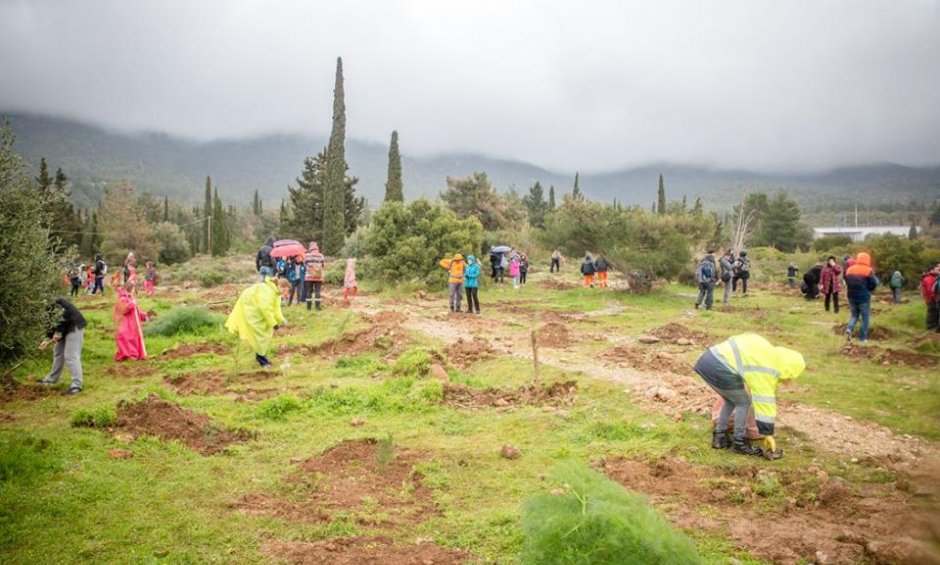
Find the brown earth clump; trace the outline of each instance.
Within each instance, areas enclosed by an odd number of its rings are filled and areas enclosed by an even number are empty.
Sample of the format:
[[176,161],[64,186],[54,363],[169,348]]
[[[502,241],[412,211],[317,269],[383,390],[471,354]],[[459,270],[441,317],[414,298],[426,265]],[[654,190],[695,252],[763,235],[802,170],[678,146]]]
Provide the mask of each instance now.
[[646,334],[657,337],[663,341],[668,343],[684,345],[706,345],[711,339],[708,335],[702,332],[691,330],[680,324],[674,323],[669,323],[665,325],[651,330]]
[[231,355],[231,348],[223,344],[210,342],[205,343],[183,344],[171,349],[166,350],[161,354],[161,358],[169,360],[204,354],[221,355],[227,356]]
[[545,324],[536,330],[536,336],[539,346],[550,348],[564,348],[574,344],[574,339],[573,332],[564,324],[556,322],[550,322]]
[[410,337],[407,331],[400,325],[408,317],[403,313],[391,311],[383,311],[369,317],[370,326],[362,329],[346,331],[337,339],[331,339],[315,345],[291,345],[283,344],[278,348],[279,353],[299,353],[305,355],[318,355],[328,358],[334,358],[338,356],[353,356],[376,349],[385,352],[387,358],[394,357],[401,353],[410,341]]
[[688,375],[692,368],[690,364],[664,351],[637,347],[625,344],[621,344],[602,353],[601,357],[620,366],[625,366],[648,372],[667,372],[682,375]]
[[133,403],[122,401],[118,405],[115,429],[133,437],[152,436],[168,441],[178,441],[204,455],[218,453],[231,444],[249,439],[250,434],[243,431],[235,432],[221,429],[214,425],[208,416],[190,411],[176,404],[166,401],[151,393],[146,399]]
[[258,401],[278,394],[289,389],[275,388],[256,389],[252,388],[239,388],[240,385],[264,381],[277,377],[280,373],[270,370],[261,370],[244,373],[229,375],[217,370],[207,370],[200,372],[189,372],[163,377],[166,384],[181,396],[200,395],[220,395],[233,396],[236,401]]
[[446,354],[451,363],[459,367],[465,369],[474,365],[493,356],[494,351],[488,340],[478,337],[474,337],[467,340],[460,338],[446,349]]
[[411,527],[422,522],[437,513],[429,489],[424,483],[422,474],[413,469],[424,458],[422,454],[371,439],[344,440],[321,454],[302,462],[297,470],[285,479],[294,501],[284,500],[275,495],[261,493],[249,495],[235,506],[247,514],[271,515],[304,522],[331,521],[336,514],[353,513],[358,524],[366,526],[395,527]]
[[840,349],[840,354],[851,359],[866,360],[882,365],[921,368],[936,368],[940,362],[937,356],[926,355],[889,348],[882,348],[871,345],[861,345],[853,343],[846,343]]
[[471,558],[471,554],[464,550],[439,546],[427,541],[409,545],[395,545],[391,539],[386,537],[349,537],[345,538],[335,538],[313,542],[278,541],[264,545],[261,550],[264,555],[293,564],[312,565],[453,565],[465,563]]
[[[830,478],[820,467],[812,466],[807,470],[767,471],[754,466],[725,470],[691,465],[682,457],[643,461],[612,457],[593,462],[595,467],[628,488],[648,495],[655,506],[680,528],[728,534],[743,548],[756,557],[775,563],[789,564],[806,563],[907,562],[936,563],[937,555],[929,544],[937,542],[937,531],[931,532],[931,512],[917,509],[911,495],[900,490],[893,484],[865,484],[851,489],[839,478]],[[918,534],[927,541],[907,544],[908,558],[901,561],[883,559],[889,549],[896,549],[899,541]],[[774,497],[785,497],[779,505],[766,504]],[[872,546],[884,556],[872,555]]]
[[577,383],[572,381],[550,383],[546,385],[529,384],[514,390],[497,389],[495,388],[477,389],[454,383],[445,383],[443,393],[443,403],[450,406],[473,409],[492,407],[503,408],[527,405],[551,405],[555,406],[572,404],[577,396]]
[[105,371],[106,375],[123,378],[145,378],[154,374],[155,370],[148,361],[136,360],[126,360],[124,361],[115,363],[110,365]]
[[578,288],[581,286],[579,282],[558,278],[548,278],[540,280],[537,284],[539,287],[554,290],[570,290]]
[[[868,328],[868,339],[875,340],[884,340],[893,338],[896,335],[894,331],[887,327],[879,325]],[[847,324],[838,324],[833,326],[833,332],[835,335],[844,336],[847,329]],[[859,329],[858,324],[855,330]],[[855,335],[858,335],[856,331]]]
[[8,375],[2,375],[0,378],[0,404],[11,402],[18,400],[34,401],[55,394],[58,390],[49,386],[39,385],[22,384],[17,381]]

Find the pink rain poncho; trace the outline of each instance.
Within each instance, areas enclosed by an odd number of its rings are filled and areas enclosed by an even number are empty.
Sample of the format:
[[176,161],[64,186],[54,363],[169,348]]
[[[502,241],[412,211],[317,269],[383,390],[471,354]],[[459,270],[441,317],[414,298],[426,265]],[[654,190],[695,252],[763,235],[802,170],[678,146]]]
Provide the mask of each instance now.
[[118,291],[118,300],[113,309],[113,316],[118,327],[115,335],[117,350],[114,356],[114,361],[122,361],[126,359],[146,359],[147,355],[144,343],[141,323],[147,319],[146,314],[140,310],[133,296],[122,286]]
[[242,292],[226,322],[225,326],[230,333],[238,335],[240,339],[247,341],[257,355],[264,356],[269,351],[274,326],[284,323],[285,319],[281,309],[281,296],[273,280],[268,277],[265,282],[252,285]]

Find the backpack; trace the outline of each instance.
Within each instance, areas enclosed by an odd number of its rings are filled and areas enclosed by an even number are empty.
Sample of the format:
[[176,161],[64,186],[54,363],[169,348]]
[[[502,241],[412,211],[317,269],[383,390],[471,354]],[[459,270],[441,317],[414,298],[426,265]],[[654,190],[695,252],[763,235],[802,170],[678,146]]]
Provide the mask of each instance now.
[[902,280],[903,278],[899,271],[895,271],[892,275],[890,279],[890,286],[893,288],[898,288],[902,286]]
[[107,265],[105,261],[101,260],[99,260],[100,265],[99,270],[99,276],[103,276],[107,274]]
[[710,261],[704,260],[700,263],[699,270],[699,283],[706,283],[715,280],[715,275],[714,264]]
[[734,264],[734,272],[735,276],[741,276],[749,273],[749,262],[745,259],[737,258]]

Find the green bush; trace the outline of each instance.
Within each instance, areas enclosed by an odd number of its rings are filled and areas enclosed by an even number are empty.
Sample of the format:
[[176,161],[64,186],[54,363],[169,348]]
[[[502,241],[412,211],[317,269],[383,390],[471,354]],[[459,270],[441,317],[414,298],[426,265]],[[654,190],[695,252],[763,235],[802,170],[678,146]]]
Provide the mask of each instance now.
[[298,398],[291,394],[282,394],[275,397],[262,401],[258,406],[255,414],[260,418],[268,420],[281,420],[285,419],[287,415],[302,408],[302,404]]
[[192,334],[201,332],[208,328],[217,328],[223,323],[224,317],[203,307],[182,307],[176,308],[148,323],[144,327],[144,333],[148,336],[172,336],[180,334]]
[[703,563],[695,546],[685,534],[673,528],[641,495],[628,491],[618,484],[578,462],[566,461],[552,469],[553,479],[566,486],[563,494],[540,494],[523,502],[522,528],[525,538],[520,561],[526,564],[565,563],[618,564],[682,564]]
[[852,237],[844,235],[832,235],[828,236],[824,236],[814,240],[812,246],[818,252],[823,253],[840,254],[845,253],[847,248],[852,244]]
[[397,377],[411,377],[418,378],[426,376],[432,364],[432,357],[429,350],[421,348],[409,350],[402,354],[392,367],[392,374]]
[[103,406],[91,411],[82,409],[73,414],[70,423],[72,427],[90,427],[103,428],[115,425],[117,418],[115,410],[107,406]]
[[51,444],[48,440],[34,438],[30,436],[10,437],[0,437],[0,484],[14,482],[29,482],[43,474],[57,470],[61,467],[60,461],[50,448]]

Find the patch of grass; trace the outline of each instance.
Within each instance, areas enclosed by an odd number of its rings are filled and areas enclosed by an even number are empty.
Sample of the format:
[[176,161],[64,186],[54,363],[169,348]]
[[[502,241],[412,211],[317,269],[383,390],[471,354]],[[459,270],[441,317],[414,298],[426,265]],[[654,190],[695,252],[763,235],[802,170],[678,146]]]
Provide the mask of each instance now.
[[408,350],[399,357],[392,368],[392,374],[397,377],[410,377],[417,378],[424,377],[429,371],[433,361],[431,353],[427,348],[415,348]]
[[301,401],[295,396],[289,393],[286,393],[264,400],[260,402],[255,412],[256,416],[265,420],[283,420],[291,413],[302,409]]
[[382,369],[382,364],[377,355],[373,353],[368,353],[351,357],[340,357],[335,363],[335,368],[338,369],[337,376],[344,377],[370,377],[376,372]]
[[650,505],[645,497],[629,491],[579,462],[568,461],[557,464],[552,473],[562,492],[536,495],[523,503],[522,529],[526,538],[519,560],[525,564],[564,563],[620,564],[627,563],[665,564],[703,563],[694,544],[685,534],[674,528]]
[[4,483],[29,483],[48,473],[58,470],[61,466],[60,460],[53,452],[50,441],[28,435],[15,435],[11,436],[0,436],[0,486]]
[[224,322],[224,317],[203,307],[181,307],[173,309],[144,326],[144,333],[148,336],[172,336],[182,334],[196,334],[203,333],[208,329],[216,329]]
[[117,420],[117,416],[114,408],[107,406],[103,406],[92,410],[81,409],[74,413],[71,418],[70,423],[71,427],[86,427],[103,428],[110,427],[116,424]]

